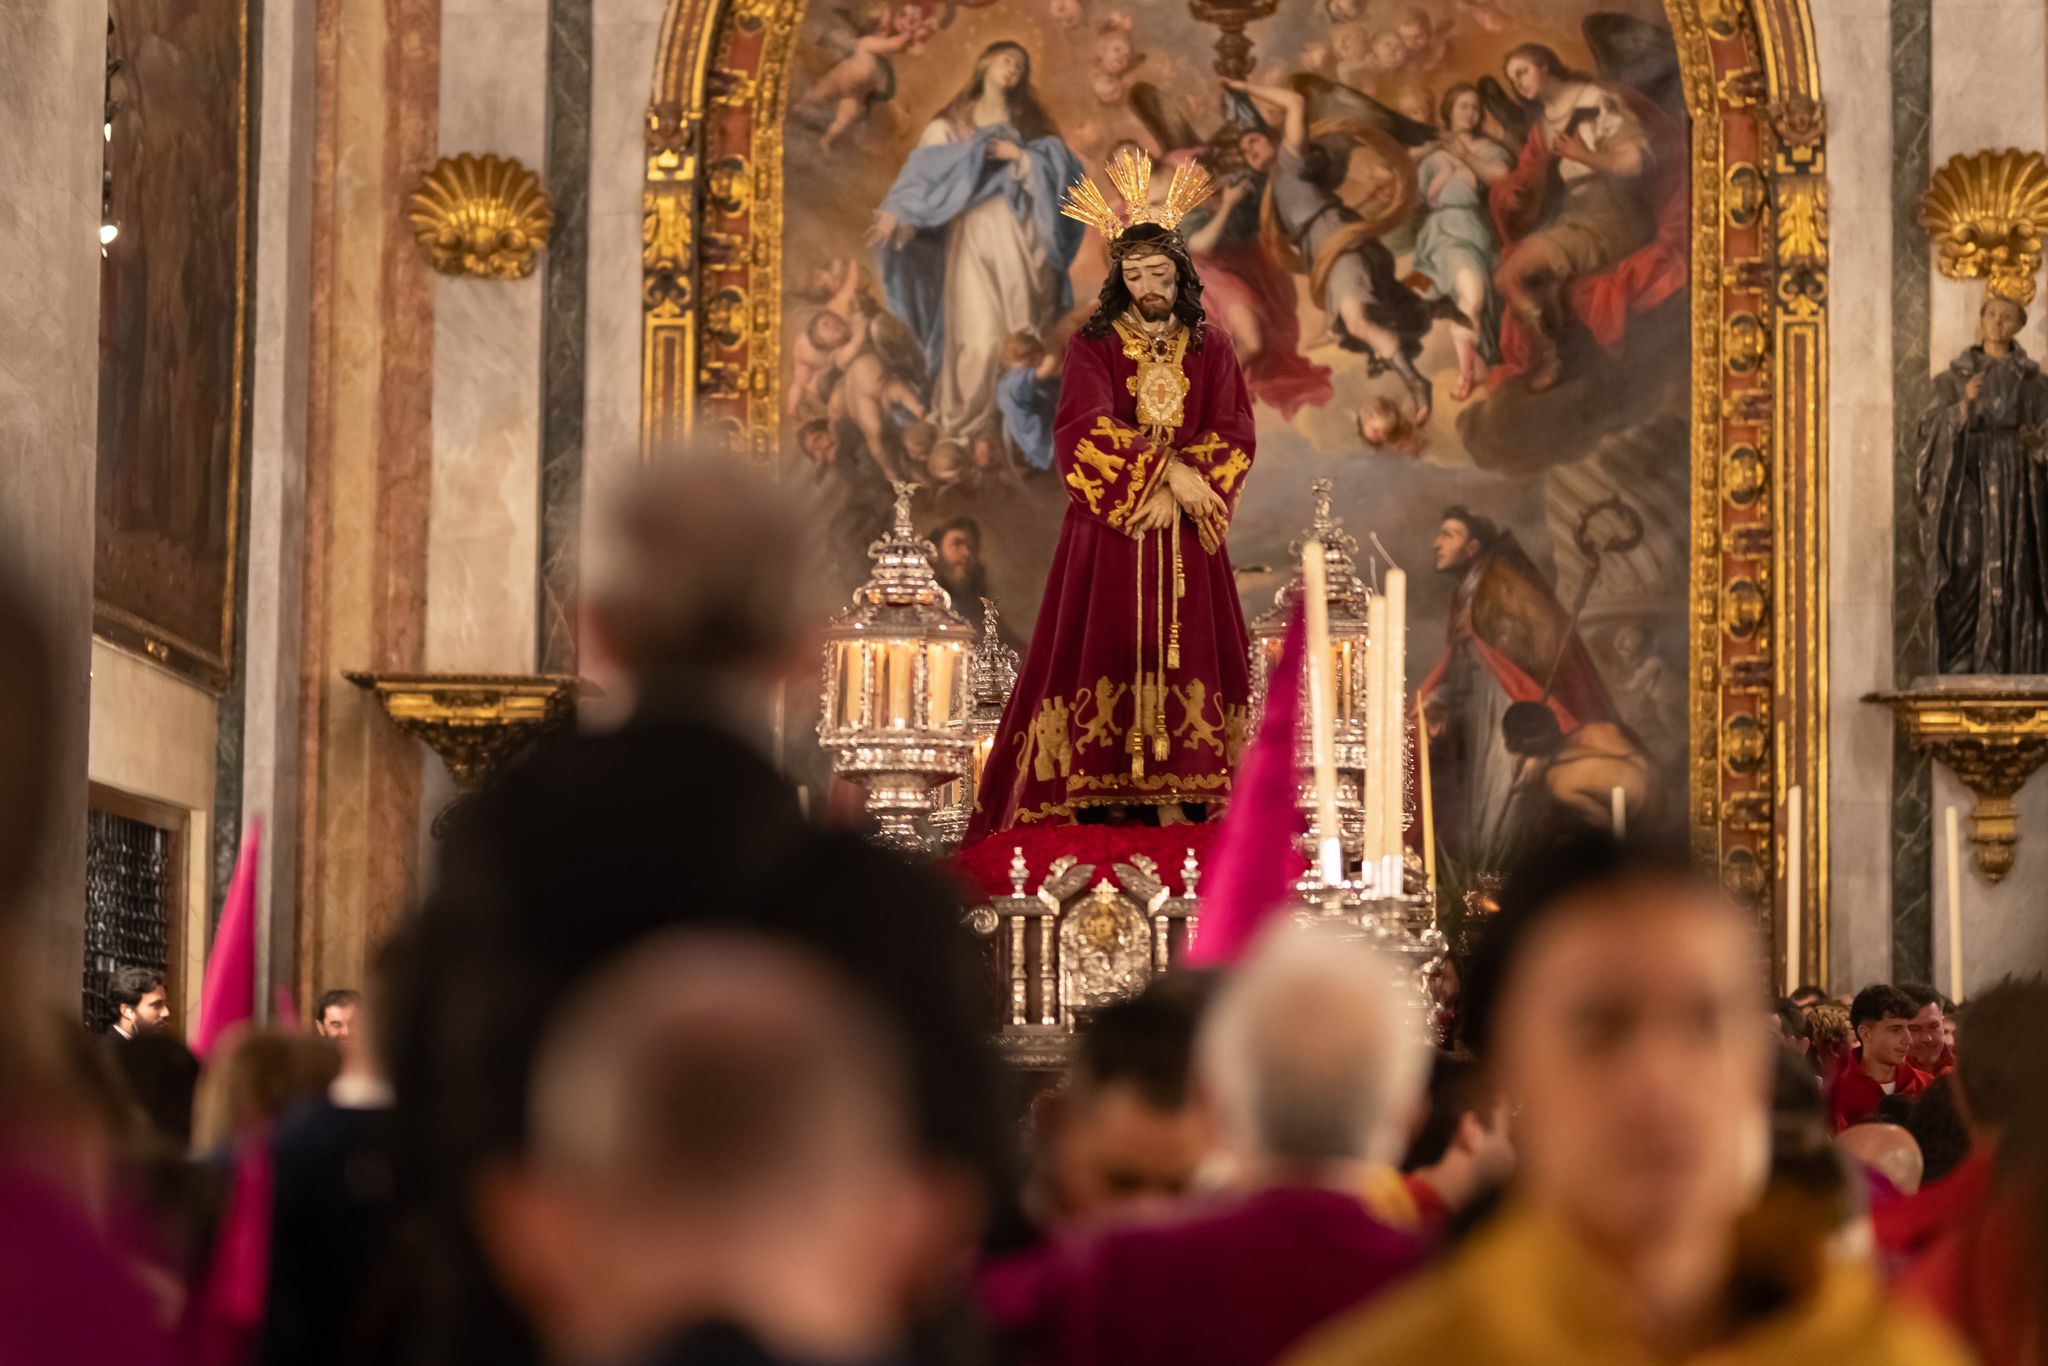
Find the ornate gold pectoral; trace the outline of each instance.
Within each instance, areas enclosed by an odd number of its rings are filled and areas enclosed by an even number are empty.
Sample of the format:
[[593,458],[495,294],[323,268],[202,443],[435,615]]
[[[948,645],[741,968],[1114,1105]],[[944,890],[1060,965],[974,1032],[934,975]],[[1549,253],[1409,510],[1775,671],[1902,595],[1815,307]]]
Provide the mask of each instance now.
[[1189,338],[1188,329],[1176,321],[1169,331],[1157,334],[1127,320],[1118,320],[1114,325],[1124,348],[1124,354],[1138,365],[1136,373],[1126,384],[1136,401],[1138,426],[1155,440],[1169,441],[1183,421],[1185,399],[1191,387],[1182,365]]

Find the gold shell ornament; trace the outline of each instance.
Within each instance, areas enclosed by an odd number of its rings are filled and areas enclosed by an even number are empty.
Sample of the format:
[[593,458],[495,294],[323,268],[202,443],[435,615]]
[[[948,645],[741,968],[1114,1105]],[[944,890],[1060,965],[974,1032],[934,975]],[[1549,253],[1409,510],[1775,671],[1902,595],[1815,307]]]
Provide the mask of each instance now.
[[552,204],[537,175],[514,158],[465,154],[440,160],[424,174],[408,201],[408,215],[420,244],[435,269],[442,274],[504,280],[522,279],[533,272],[536,252],[548,243],[554,223]]
[[2041,265],[2044,228],[2048,228],[2048,166],[2040,153],[2010,148],[1956,155],[1935,172],[1922,203],[1921,222],[1940,251],[1940,271],[1952,279],[1985,279],[1989,293],[2026,306],[2036,293],[2035,276]]

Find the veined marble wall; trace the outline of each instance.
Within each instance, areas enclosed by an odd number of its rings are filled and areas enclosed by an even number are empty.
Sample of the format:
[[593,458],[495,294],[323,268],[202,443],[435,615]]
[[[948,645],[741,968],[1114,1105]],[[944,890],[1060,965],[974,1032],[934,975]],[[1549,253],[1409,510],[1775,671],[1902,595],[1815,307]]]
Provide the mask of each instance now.
[[[1929,166],[1938,167],[1955,154],[2008,146],[2048,150],[2048,83],[2044,83],[2043,53],[2048,50],[2048,10],[2037,0],[1936,0],[1933,4]],[[1968,848],[1970,796],[1947,771],[1936,766],[1933,791],[1935,843],[1941,843],[1941,810],[1951,804],[1960,807],[1965,872],[1962,883],[1964,985],[1969,991],[1986,987],[2010,971],[2030,971],[2048,963],[2048,923],[2041,890],[2048,875],[2048,777],[2038,775],[2018,797],[2020,844],[2014,870],[1997,886],[1976,876]],[[1928,359],[1933,373],[1944,371],[1956,354],[1974,343],[1982,286],[1946,280],[1935,273],[1931,282]],[[1938,847],[1931,862],[1932,981],[1946,989],[1949,982],[1944,854]],[[2034,359],[2048,357],[2048,309],[2038,297],[2020,341]],[[1899,414],[1902,422],[1917,422],[1918,412]]]
[[[445,672],[513,673],[532,670],[535,652],[542,273],[511,282],[439,275],[434,279],[432,445],[425,668]],[[490,153],[517,159],[546,177],[548,0],[442,0],[439,77],[439,154]]]
[[604,513],[605,500],[640,460],[642,348],[641,269],[646,112],[651,93],[664,0],[593,0],[589,199],[589,244],[583,480],[583,541],[587,553],[599,549],[589,532]]
[[0,556],[25,580],[59,639],[53,644],[61,696],[49,726],[57,782],[47,796],[48,822],[19,912],[23,946],[43,998],[57,1008],[76,1011],[83,957],[86,774],[94,538],[100,199],[106,10],[103,0],[8,0],[0,9],[0,182],[6,185],[11,207],[0,215],[0,259],[8,263],[7,307],[0,311]]
[[360,983],[366,950],[385,936],[417,895],[423,751],[391,726],[368,695],[344,681],[345,670],[419,671],[426,663],[430,513],[434,474],[435,278],[415,243],[401,208],[418,175],[437,158],[441,23],[440,0],[316,0],[312,89],[317,133],[312,164],[303,647],[301,654],[297,986],[302,1000],[331,985]]
[[[1970,800],[1945,771],[1925,779],[1926,766],[1896,743],[1890,710],[1860,700],[1925,668],[1925,613],[1910,515],[1914,432],[1934,374],[1971,341],[1981,289],[1940,278],[1916,211],[1930,171],[1954,154],[1989,147],[2048,145],[2048,90],[2043,81],[2044,10],[2037,0],[1812,0],[1829,125],[1831,368],[1831,781],[1832,981],[1839,990],[1894,977],[1926,975],[1948,986],[1940,810]],[[2003,886],[1993,888],[1969,871],[1963,881],[1966,983],[1978,988],[2010,967],[2048,954],[2048,922],[2038,914],[2038,870],[2030,877],[2027,853],[2048,859],[2048,785],[2023,793],[2021,863]],[[2022,342],[2038,357],[2048,336],[2048,309],[2037,309]]]
[[[1888,712],[1859,704],[1863,693],[1890,686],[1892,675],[1891,486],[1892,426],[1890,318],[1892,187],[1891,29],[1887,7],[1867,0],[1811,0],[1829,123],[1830,292],[1829,541],[1835,570],[1830,575],[1829,743],[1831,979],[1842,984],[1882,976],[1889,969],[1892,723]],[[1854,80],[1830,80],[1836,72],[1856,72]]]

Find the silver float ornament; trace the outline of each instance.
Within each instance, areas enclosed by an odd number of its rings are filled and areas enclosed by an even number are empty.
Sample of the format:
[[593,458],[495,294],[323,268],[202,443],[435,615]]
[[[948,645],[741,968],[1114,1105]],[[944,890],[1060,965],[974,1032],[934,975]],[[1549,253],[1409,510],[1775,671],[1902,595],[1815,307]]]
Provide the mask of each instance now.
[[930,847],[918,819],[932,809],[932,788],[967,776],[975,743],[967,727],[973,630],[953,610],[933,571],[931,544],[912,528],[911,501],[918,485],[896,481],[893,527],[868,547],[874,571],[827,628],[823,662],[819,741],[832,760],[834,773],[864,786],[882,843],[905,852],[924,852]]
[[945,850],[957,847],[971,818],[980,783],[1003,714],[1016,683],[1019,660],[1016,651],[1003,642],[999,633],[999,608],[993,600],[983,596],[983,630],[969,666],[970,707],[966,726],[973,745],[969,775],[946,784],[937,795],[936,807],[929,821],[936,845]]

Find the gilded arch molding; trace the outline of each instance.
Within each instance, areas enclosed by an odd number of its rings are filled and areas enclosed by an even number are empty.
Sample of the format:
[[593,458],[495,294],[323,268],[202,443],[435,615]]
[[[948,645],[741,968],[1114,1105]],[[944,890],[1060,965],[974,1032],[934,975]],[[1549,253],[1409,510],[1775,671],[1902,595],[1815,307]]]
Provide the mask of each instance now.
[[[1692,118],[1693,356],[1689,806],[1695,843],[1732,889],[1768,910],[1782,972],[1791,851],[1798,850],[1801,919],[1799,980],[1824,980],[1827,936],[1826,576],[1827,216],[1824,112],[1808,0],[1665,0]],[[695,433],[768,461],[780,447],[782,132],[786,76],[804,0],[671,0],[661,32],[648,116],[643,243],[643,446],[664,449]],[[1797,840],[1786,827],[1787,793],[1804,792]]]

